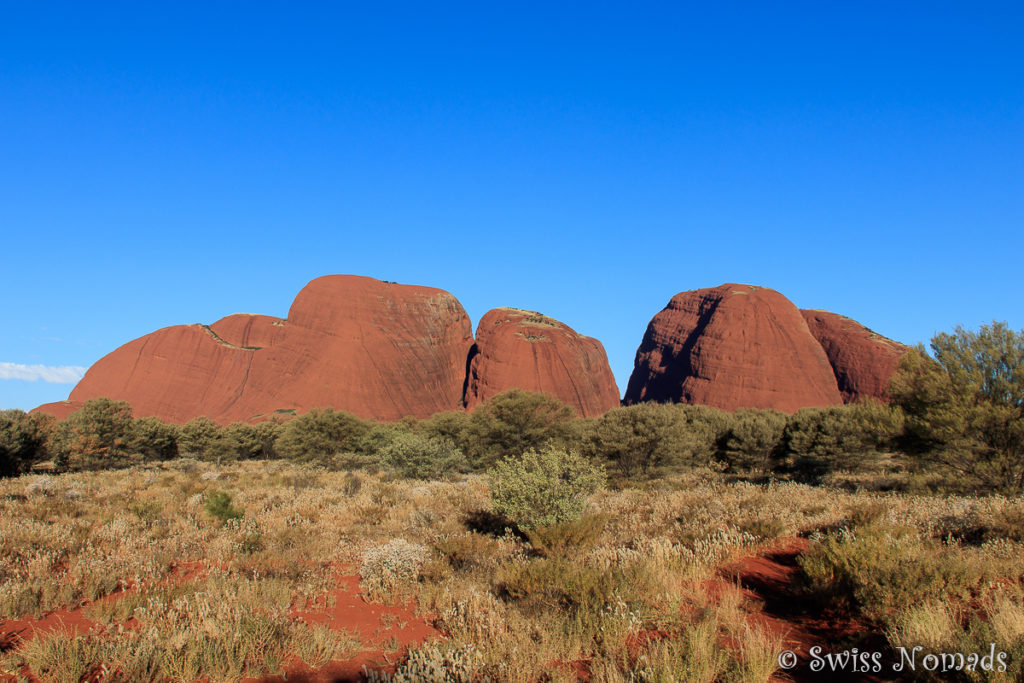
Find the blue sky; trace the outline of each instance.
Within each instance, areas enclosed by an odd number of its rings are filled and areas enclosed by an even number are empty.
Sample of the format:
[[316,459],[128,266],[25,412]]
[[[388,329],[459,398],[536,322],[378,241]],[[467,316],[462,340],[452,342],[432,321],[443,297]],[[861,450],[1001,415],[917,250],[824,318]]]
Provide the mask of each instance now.
[[294,295],[311,278],[335,272],[445,288],[458,297],[475,323],[491,307],[512,306],[542,311],[603,342],[622,391],[647,321],[677,292],[733,281],[774,287],[802,307],[839,311],[894,339],[914,344],[960,324],[973,328],[997,318],[1024,329],[1020,263],[1024,245],[1024,10],[1020,3],[813,3],[601,3],[327,4],[297,9],[290,3],[104,4],[5,3],[0,33],[0,280],[5,296],[0,356],[0,408],[26,408],[66,397],[72,385],[24,378],[64,379],[129,340],[166,325],[213,321],[236,310],[284,316]]

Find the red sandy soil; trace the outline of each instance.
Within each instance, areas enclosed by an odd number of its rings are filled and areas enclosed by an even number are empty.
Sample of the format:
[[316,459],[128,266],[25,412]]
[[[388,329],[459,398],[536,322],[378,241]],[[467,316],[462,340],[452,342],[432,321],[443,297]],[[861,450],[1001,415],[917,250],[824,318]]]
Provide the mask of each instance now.
[[[791,671],[777,674],[775,681],[839,681],[882,681],[867,674],[814,673],[808,669],[809,649],[818,644],[830,653],[857,646],[863,651],[885,651],[885,640],[866,620],[854,614],[821,609],[800,592],[797,556],[807,548],[808,540],[800,538],[779,539],[754,554],[736,560],[703,586],[714,600],[734,590],[762,607],[748,616],[750,621],[783,638],[783,647],[797,653],[801,663]],[[287,661],[281,674],[246,679],[241,683],[354,683],[363,680],[364,668],[392,671],[408,647],[443,635],[424,618],[415,614],[410,604],[385,605],[368,602],[359,592],[359,582],[351,567],[338,566],[335,575],[336,587],[304,608],[291,610],[296,619],[358,634],[364,647],[349,660],[331,662],[316,671],[296,660]],[[102,632],[103,626],[84,618],[82,608],[55,611],[38,620],[0,621],[0,650],[7,651],[40,634],[63,629],[77,633]],[[643,631],[631,640],[630,649],[633,653],[670,634],[659,631]],[[183,563],[174,569],[172,581],[184,580],[204,572],[202,563]],[[574,672],[580,681],[590,680],[588,660],[551,664]],[[82,681],[104,681],[104,670],[99,668]],[[130,588],[102,600],[113,600],[134,589]],[[14,679],[0,677],[3,682]]]
[[[392,670],[409,646],[441,635],[424,618],[415,614],[411,604],[385,605],[368,602],[359,592],[359,577],[351,574],[352,567],[339,567],[335,576],[336,587],[302,610],[293,609],[291,613],[296,619],[311,624],[322,624],[332,629],[353,632],[359,636],[363,647],[349,660],[331,662],[316,671],[297,660],[287,661],[282,674],[245,679],[240,683],[273,683],[279,681],[307,683],[342,683],[362,681],[364,669]],[[84,617],[82,612],[88,604],[73,609],[50,612],[40,619],[0,620],[0,652],[15,649],[38,635],[60,631],[77,634],[102,633],[106,627]],[[188,562],[175,565],[168,580],[178,583],[203,574],[207,568],[201,562]],[[105,680],[110,674],[104,666],[98,666],[81,680],[91,683]],[[99,600],[117,600],[135,587],[129,587]],[[15,678],[0,675],[0,683],[7,683]],[[33,681],[40,680],[25,670],[23,674]]]
[[827,653],[856,647],[863,651],[878,652],[888,650],[885,639],[870,622],[855,614],[823,609],[801,592],[799,585],[800,569],[796,560],[810,543],[804,538],[780,538],[756,554],[743,558],[724,569],[720,574],[737,582],[725,585],[726,589],[739,590],[747,597],[763,605],[761,612],[751,614],[749,619],[783,638],[783,647],[796,653],[800,663],[789,672],[777,674],[775,681],[876,681],[883,680],[865,673],[813,672],[809,669],[809,649],[817,644]]

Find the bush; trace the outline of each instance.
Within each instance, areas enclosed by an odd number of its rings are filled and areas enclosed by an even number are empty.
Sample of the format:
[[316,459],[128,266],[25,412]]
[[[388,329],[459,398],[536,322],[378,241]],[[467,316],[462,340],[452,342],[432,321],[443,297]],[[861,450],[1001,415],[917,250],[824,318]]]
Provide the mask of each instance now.
[[496,464],[490,472],[492,500],[496,511],[505,516],[523,530],[563,523],[579,519],[584,511],[588,497],[606,485],[606,475],[604,469],[581,457],[577,452],[548,447],[540,451],[529,450],[519,458],[510,457]]
[[596,420],[592,428],[590,439],[590,451],[596,458],[616,464],[623,476],[628,477],[638,474],[647,475],[666,466],[679,463],[684,457],[686,434],[682,413],[676,406],[652,403],[641,403],[636,405],[612,409]]
[[357,453],[365,457],[366,461],[380,464],[381,455],[384,450],[398,438],[409,435],[410,431],[402,423],[383,423],[373,425],[362,437],[355,449]]
[[166,423],[154,417],[143,417],[135,420],[132,426],[131,450],[143,456],[145,461],[159,461],[168,460],[178,457],[179,452],[178,448],[179,428],[175,425]]
[[29,471],[33,463],[44,459],[47,455],[47,442],[53,430],[54,417],[43,414],[28,414],[23,411],[13,409],[0,411],[0,477],[17,475]]
[[231,423],[221,431],[222,448],[229,459],[268,459],[276,456],[275,443],[282,429],[281,423],[273,421],[265,421],[257,424],[251,424],[240,422]]
[[225,492],[211,492],[208,496],[207,500],[204,506],[205,511],[214,518],[222,522],[234,519],[239,519],[243,517],[243,512],[233,506],[231,496]]
[[415,479],[441,479],[466,470],[467,466],[466,460],[461,450],[448,438],[423,436],[411,433],[401,433],[391,440],[380,453],[382,466],[391,468],[398,476]]
[[788,418],[783,437],[783,446],[792,468],[801,479],[818,482],[825,474],[838,469],[854,471],[863,469],[878,457],[880,449],[888,447],[902,428],[902,414],[899,409],[873,400],[850,405],[803,409]]
[[921,347],[905,354],[890,384],[890,394],[906,415],[903,447],[929,464],[936,464],[960,483],[1004,490],[1012,494],[1024,491],[1024,331],[1014,332],[1003,323],[994,323],[975,332],[958,327],[954,334],[938,334],[931,341],[936,360],[929,358]]
[[550,395],[534,393],[514,389],[491,398],[472,412],[464,434],[464,449],[474,466],[479,469],[485,469],[503,458],[519,455],[530,449],[539,449],[549,445],[561,445],[565,440],[575,415],[571,408]]
[[130,405],[126,402],[117,402],[104,398],[87,400],[82,407],[58,425],[54,434],[54,447],[59,466],[74,469],[84,469],[125,465],[131,446],[133,421]]
[[204,459],[210,459],[212,449],[220,434],[220,426],[208,417],[200,416],[186,422],[180,429],[179,442],[179,450],[183,456]]
[[428,419],[419,421],[415,426],[416,431],[427,436],[447,438],[454,442],[465,453],[469,452],[466,445],[467,432],[471,419],[470,415],[463,411],[447,411],[434,414]]
[[285,424],[275,444],[276,449],[281,456],[297,462],[313,462],[327,465],[335,454],[356,451],[361,440],[369,431],[369,424],[350,413],[327,408],[311,410]]
[[724,458],[733,471],[743,470],[764,473],[770,472],[777,463],[777,459],[780,454],[780,445],[787,420],[785,414],[772,410],[749,410],[741,409],[734,413],[733,424],[725,439]]
[[536,553],[544,557],[561,555],[571,552],[589,549],[594,546],[604,530],[611,517],[606,514],[583,515],[580,519],[549,526],[536,528],[526,532],[531,545]]
[[360,576],[363,589],[372,595],[388,594],[405,584],[416,582],[419,572],[428,555],[428,549],[423,545],[409,542],[404,539],[396,538],[384,545],[375,547],[366,552],[360,568]]
[[345,496],[350,497],[357,495],[362,486],[362,479],[357,475],[351,472],[347,472],[343,479],[341,491]]

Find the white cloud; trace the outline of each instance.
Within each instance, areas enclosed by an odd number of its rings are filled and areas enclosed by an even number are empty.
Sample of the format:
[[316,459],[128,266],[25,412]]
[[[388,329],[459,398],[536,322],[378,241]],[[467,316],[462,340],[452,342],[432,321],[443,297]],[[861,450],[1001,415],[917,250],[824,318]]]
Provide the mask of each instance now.
[[73,384],[78,382],[84,375],[86,368],[78,366],[59,366],[29,365],[6,362],[0,362],[0,379],[9,379],[29,381],[40,381],[58,384]]

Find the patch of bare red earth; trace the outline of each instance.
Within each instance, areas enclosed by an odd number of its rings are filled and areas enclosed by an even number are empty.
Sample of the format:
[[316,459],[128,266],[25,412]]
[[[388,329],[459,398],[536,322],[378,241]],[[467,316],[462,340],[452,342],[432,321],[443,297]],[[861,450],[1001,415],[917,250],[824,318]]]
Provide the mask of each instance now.
[[782,647],[795,653],[798,658],[797,665],[790,670],[777,673],[773,681],[859,681],[874,682],[887,680],[868,673],[849,671],[811,671],[810,648],[820,646],[822,655],[858,648],[860,652],[882,652],[888,655],[888,645],[883,635],[868,621],[859,615],[832,609],[823,609],[801,590],[798,557],[810,544],[805,538],[785,538],[777,540],[754,555],[745,557],[724,568],[718,581],[723,590],[740,590],[745,597],[762,605],[761,611],[749,614],[749,620],[782,639]]
[[293,611],[293,617],[312,625],[322,625],[334,630],[356,633],[361,640],[363,647],[354,658],[344,661],[335,661],[315,670],[296,660],[286,663],[283,674],[244,679],[243,683],[274,683],[286,681],[290,683],[354,683],[364,680],[364,670],[376,670],[392,672],[408,647],[442,635],[424,617],[416,615],[411,604],[387,605],[367,602],[359,592],[359,578],[348,573],[353,568],[340,568],[336,578],[336,588],[311,608]]
[[[424,617],[415,614],[411,604],[387,605],[368,602],[360,593],[358,576],[351,575],[352,567],[339,567],[335,577],[336,587],[303,609],[293,609],[290,614],[299,621],[356,634],[363,646],[353,657],[344,661],[333,661],[318,669],[313,669],[295,658],[288,659],[279,674],[242,679],[241,683],[354,683],[365,680],[365,670],[392,671],[410,646],[441,635]],[[106,626],[85,617],[83,612],[90,602],[73,609],[52,611],[40,619],[0,620],[0,651],[5,652],[20,647],[34,637],[58,631],[76,635],[104,633]],[[201,562],[187,562],[175,566],[167,580],[177,583],[202,575],[207,570]],[[80,683],[98,683],[111,677],[114,672],[102,663],[81,678]],[[115,600],[132,591],[134,586],[97,600],[97,602]],[[23,670],[21,675],[34,683],[44,683],[30,671]],[[17,678],[0,674],[0,683],[13,683]],[[133,619],[121,625],[129,628],[133,627]]]

